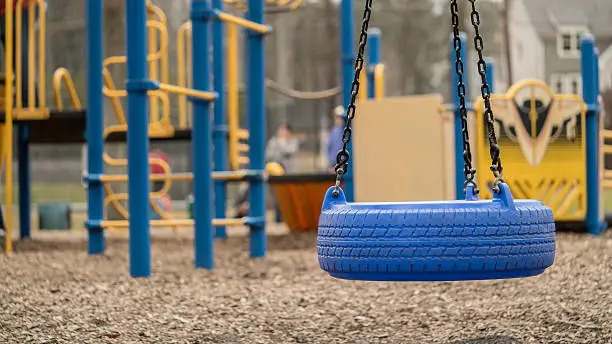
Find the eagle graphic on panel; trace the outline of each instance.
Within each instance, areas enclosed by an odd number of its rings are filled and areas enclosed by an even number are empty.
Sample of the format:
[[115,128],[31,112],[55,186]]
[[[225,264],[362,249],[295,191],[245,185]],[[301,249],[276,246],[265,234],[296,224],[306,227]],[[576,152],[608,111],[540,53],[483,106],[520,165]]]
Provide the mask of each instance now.
[[495,127],[496,133],[500,134],[503,128],[503,135],[518,144],[527,162],[532,166],[538,166],[542,161],[550,144],[558,139],[564,128],[567,140],[573,141],[576,137],[576,128],[578,121],[578,116],[584,111],[584,103],[579,97],[568,95],[554,95],[546,84],[535,80],[520,84],[515,88],[511,88],[505,96],[492,96],[491,103],[496,119]]

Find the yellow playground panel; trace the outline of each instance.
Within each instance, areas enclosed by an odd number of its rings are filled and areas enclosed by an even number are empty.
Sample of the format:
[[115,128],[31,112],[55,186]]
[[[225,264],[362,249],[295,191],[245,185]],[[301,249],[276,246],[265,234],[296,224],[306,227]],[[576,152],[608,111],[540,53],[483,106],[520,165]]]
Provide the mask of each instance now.
[[[506,94],[495,94],[491,96],[492,108],[496,118],[495,129],[503,155],[501,157],[504,164],[504,175],[509,176],[506,180],[516,198],[540,200],[552,209],[557,221],[583,221],[586,214],[586,137],[584,133],[586,106],[582,98],[576,95],[566,95],[554,94],[546,84],[537,80],[526,80],[511,87]],[[482,198],[491,198],[492,175],[482,172],[489,170],[490,165],[488,137],[482,99],[475,104],[477,119],[477,161],[480,173],[477,177]]]
[[452,121],[442,115],[440,110],[443,103],[441,95],[426,95],[422,96],[392,97],[359,101],[359,116],[355,117],[353,152],[355,159],[354,165],[355,193],[358,202],[436,200],[453,198],[454,177],[453,173],[454,167],[452,163],[454,154]]

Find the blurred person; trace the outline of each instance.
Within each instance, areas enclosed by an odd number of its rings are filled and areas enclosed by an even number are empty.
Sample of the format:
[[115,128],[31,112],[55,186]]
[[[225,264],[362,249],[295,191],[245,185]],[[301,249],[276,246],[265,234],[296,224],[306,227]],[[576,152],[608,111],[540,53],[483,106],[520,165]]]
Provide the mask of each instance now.
[[291,173],[296,171],[295,162],[295,155],[299,148],[299,139],[295,136],[291,127],[287,124],[283,124],[278,127],[275,137],[274,135],[268,142],[266,149],[266,158],[267,162],[275,162],[281,165],[285,171]]
[[343,145],[343,133],[345,126],[345,111],[343,106],[337,106],[334,110],[334,116],[335,120],[334,125],[330,132],[328,140],[327,148],[327,152],[328,166],[330,172],[334,173],[334,168],[336,164],[336,160],[338,152],[342,149]]
[[[287,173],[296,172],[295,155],[299,148],[300,140],[294,133],[290,125],[286,124],[281,124],[277,129],[276,133],[268,142],[266,149],[266,163],[274,162],[280,164]],[[248,215],[249,207],[249,194],[248,183],[241,183],[238,195],[234,203],[236,210],[236,217],[240,218]],[[277,202],[274,200],[274,206],[276,213],[276,221],[281,223],[280,213]]]

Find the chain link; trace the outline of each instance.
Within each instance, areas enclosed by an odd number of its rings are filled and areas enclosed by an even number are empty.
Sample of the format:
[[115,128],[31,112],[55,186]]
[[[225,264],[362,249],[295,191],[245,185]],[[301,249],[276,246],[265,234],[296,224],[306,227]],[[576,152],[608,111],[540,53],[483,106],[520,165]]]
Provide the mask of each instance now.
[[464,66],[463,60],[461,55],[462,43],[460,35],[459,22],[459,13],[457,0],[452,0],[450,1],[453,35],[453,43],[456,57],[455,64],[456,73],[458,77],[457,92],[459,99],[459,110],[461,122],[464,165],[464,175],[465,179],[464,186],[464,191],[467,189],[468,185],[472,185],[475,194],[478,194],[479,190],[474,180],[475,178],[476,169],[472,167],[472,155],[470,145],[467,118],[466,95],[466,87],[463,80]]
[[500,154],[500,150],[496,136],[494,126],[495,120],[490,101],[491,90],[488,84],[486,75],[487,69],[483,54],[484,43],[479,31],[480,19],[480,15],[476,8],[476,0],[468,0],[471,4],[471,22],[475,32],[474,43],[478,56],[478,70],[481,80],[481,93],[484,103],[485,110],[484,114],[487,121],[488,135],[490,148],[491,164],[490,168],[495,178],[493,185],[493,189],[496,193],[500,193],[499,183],[505,182],[502,175],[503,169]]
[[355,71],[351,88],[351,96],[350,103],[346,110],[346,125],[343,132],[343,147],[337,154],[335,167],[336,177],[336,181],[335,188],[333,192],[333,197],[338,197],[341,180],[343,175],[347,173],[349,164],[350,155],[348,151],[348,145],[350,142],[352,134],[352,121],[355,115],[356,107],[355,103],[359,92],[360,81],[359,77],[364,64],[364,57],[367,40],[367,35],[371,14],[371,9],[373,0],[365,0],[365,7],[363,17],[360,37],[358,51],[354,66]]

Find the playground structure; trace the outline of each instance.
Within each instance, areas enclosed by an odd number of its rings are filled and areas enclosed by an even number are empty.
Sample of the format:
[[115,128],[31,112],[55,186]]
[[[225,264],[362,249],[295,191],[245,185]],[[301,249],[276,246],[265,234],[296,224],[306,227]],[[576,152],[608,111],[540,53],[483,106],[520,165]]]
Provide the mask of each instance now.
[[[44,54],[28,54],[29,63],[25,69],[21,64],[21,46],[24,35],[17,29],[15,42],[7,41],[7,51],[16,50],[16,66],[7,58],[6,75],[16,74],[15,83],[6,83],[6,108],[3,138],[7,176],[6,205],[12,204],[12,170],[11,141],[13,123],[17,123],[22,138],[19,142],[20,238],[30,237],[30,186],[28,149],[30,144],[86,144],[86,162],[83,179],[88,191],[88,253],[95,254],[104,252],[104,230],[130,230],[131,276],[148,276],[150,272],[150,247],[149,226],[180,227],[195,226],[196,267],[213,268],[212,231],[216,226],[215,237],[226,237],[225,226],[246,225],[251,228],[251,257],[265,256],[265,215],[264,188],[267,177],[264,164],[265,135],[264,128],[264,92],[266,85],[289,96],[314,96],[305,92],[290,90],[264,79],[263,38],[272,31],[263,22],[263,12],[296,9],[302,1],[249,2],[247,19],[223,12],[223,1],[195,1],[192,5],[191,20],[182,26],[177,36],[179,72],[177,86],[170,83],[168,69],[168,35],[166,18],[162,10],[150,1],[137,5],[130,1],[126,14],[130,19],[128,27],[128,50],[126,56],[102,57],[102,4],[92,0],[87,5],[88,69],[87,109],[83,109],[68,70],[59,68],[53,78],[55,109],[50,109],[43,101],[24,106],[19,99],[23,87],[32,92],[39,83],[38,96],[44,100],[45,86]],[[168,164],[158,158],[147,158],[148,140],[193,140],[194,173],[172,173]],[[194,181],[195,219],[176,219],[156,202],[177,181]],[[248,130],[238,126],[238,47],[240,29],[246,30],[249,54],[247,73],[249,77],[247,100]],[[251,215],[241,219],[227,219],[224,202],[226,182],[249,181],[251,190]],[[377,62],[366,75],[372,82],[372,96],[381,96],[385,69]],[[114,157],[104,151],[105,143],[127,142],[129,159]],[[127,66],[128,79],[125,89],[118,88],[112,76],[113,67]],[[45,11],[41,11],[37,36],[38,51],[45,51]],[[102,107],[103,97],[107,97],[115,114],[114,123],[105,127]],[[13,213],[9,210],[6,217],[6,252],[12,252]],[[12,28],[11,22],[21,20],[21,1],[7,3],[8,8],[17,8],[7,18],[7,27]],[[177,123],[173,121],[169,104],[173,95],[177,97],[179,107]],[[128,174],[104,174],[105,166],[128,168]],[[105,214],[111,205],[124,220],[107,220]],[[148,175],[149,162],[162,166],[164,174]],[[116,183],[128,183],[129,193],[116,193],[111,186]],[[73,109],[67,109],[62,100],[62,85],[67,89]],[[148,181],[163,181],[163,189],[149,193]],[[224,78],[215,78],[212,87],[202,80],[208,80],[214,70],[213,75],[227,75],[227,92]],[[30,16],[28,34],[31,38],[36,31],[34,17]],[[203,58],[209,46],[213,46],[213,60]],[[22,84],[23,70],[31,72],[26,86]],[[150,209],[157,213],[160,219],[149,221]],[[214,181],[215,207],[208,181]],[[213,110],[214,124],[203,121]],[[315,92],[314,100],[330,92]],[[17,93],[17,101],[14,106],[10,94]],[[208,133],[213,133],[214,155]],[[122,98],[127,98],[127,112],[123,107]],[[212,43],[205,39],[212,30]],[[188,102],[193,103],[193,110],[189,111]],[[222,48],[227,40],[227,52]],[[215,101],[214,111],[209,105]]]

